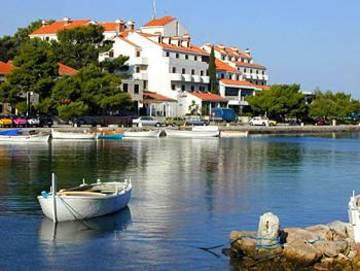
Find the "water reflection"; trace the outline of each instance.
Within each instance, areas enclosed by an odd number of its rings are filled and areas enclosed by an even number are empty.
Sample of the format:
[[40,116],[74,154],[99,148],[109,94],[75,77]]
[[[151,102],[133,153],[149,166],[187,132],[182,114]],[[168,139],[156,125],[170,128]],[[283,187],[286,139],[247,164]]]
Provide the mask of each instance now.
[[48,218],[42,218],[38,231],[39,239],[49,245],[54,245],[57,243],[66,242],[67,244],[74,243],[79,243],[87,240],[94,239],[109,233],[113,234],[115,239],[119,237],[122,231],[126,229],[131,222],[131,213],[129,208],[125,208],[117,213],[88,220],[63,222],[55,224]]

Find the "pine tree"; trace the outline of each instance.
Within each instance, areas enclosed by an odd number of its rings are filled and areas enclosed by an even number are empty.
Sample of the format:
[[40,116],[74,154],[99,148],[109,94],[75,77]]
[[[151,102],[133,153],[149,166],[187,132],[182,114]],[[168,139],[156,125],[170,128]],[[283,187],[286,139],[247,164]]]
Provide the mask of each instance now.
[[209,59],[209,69],[208,67],[210,82],[210,91],[215,94],[219,94],[218,88],[218,84],[216,74],[215,56],[214,47],[212,47]]

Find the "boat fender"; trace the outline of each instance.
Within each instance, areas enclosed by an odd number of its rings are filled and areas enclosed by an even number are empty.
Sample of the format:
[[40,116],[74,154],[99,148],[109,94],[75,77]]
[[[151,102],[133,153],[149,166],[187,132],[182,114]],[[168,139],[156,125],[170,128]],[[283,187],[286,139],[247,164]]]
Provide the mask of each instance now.
[[47,199],[49,195],[46,191],[42,191],[41,194],[45,199]]

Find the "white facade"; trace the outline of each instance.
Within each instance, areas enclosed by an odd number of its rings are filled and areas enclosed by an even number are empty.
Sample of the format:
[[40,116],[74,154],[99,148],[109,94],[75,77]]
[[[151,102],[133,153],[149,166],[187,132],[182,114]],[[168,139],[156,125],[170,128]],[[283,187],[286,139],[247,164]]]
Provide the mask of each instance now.
[[162,36],[173,37],[177,36],[177,37],[186,35],[188,32],[182,24],[175,18],[169,18],[168,21],[170,22],[166,22],[162,25],[146,26],[146,25],[141,28],[142,33],[155,34],[161,34]]

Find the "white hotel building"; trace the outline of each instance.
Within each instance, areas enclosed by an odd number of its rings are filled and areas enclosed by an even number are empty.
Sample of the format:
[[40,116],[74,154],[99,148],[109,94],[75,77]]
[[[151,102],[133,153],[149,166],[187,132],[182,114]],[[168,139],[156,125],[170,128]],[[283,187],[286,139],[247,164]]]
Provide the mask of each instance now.
[[[106,39],[113,41],[113,46],[111,50],[98,56],[100,61],[110,58],[115,58],[121,55],[128,56],[129,73],[132,77],[123,81],[122,86],[124,90],[129,92],[133,99],[137,100],[140,108],[144,108],[149,115],[174,116],[183,116],[189,112],[189,106],[195,102],[200,107],[213,108],[220,105],[224,106],[228,103],[234,107],[244,105],[244,94],[253,94],[257,90],[261,90],[266,85],[267,77],[264,66],[253,63],[249,50],[244,52],[234,48],[227,48],[220,45],[214,46],[217,63],[217,73],[219,81],[220,96],[208,93],[209,89],[208,62],[212,44],[206,44],[200,48],[191,43],[191,37],[186,29],[175,17],[165,16],[150,21],[136,31],[133,21],[126,22],[121,20],[113,22],[104,22],[100,23],[90,20],[72,20],[68,18],[47,25],[44,20],[42,27],[32,33],[29,37],[38,37],[44,40],[56,40],[58,31],[93,24],[104,26],[104,35]],[[245,91],[250,88],[253,92]]]

